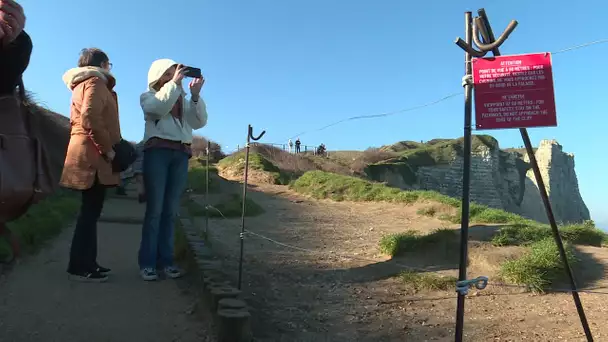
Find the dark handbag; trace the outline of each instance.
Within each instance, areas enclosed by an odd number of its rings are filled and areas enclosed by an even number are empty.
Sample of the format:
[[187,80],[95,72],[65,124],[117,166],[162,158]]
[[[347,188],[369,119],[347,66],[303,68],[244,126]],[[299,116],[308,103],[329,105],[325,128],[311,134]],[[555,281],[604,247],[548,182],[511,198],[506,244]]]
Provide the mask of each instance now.
[[37,119],[38,113],[32,113],[32,110],[24,105],[22,100],[12,96],[0,97],[0,110],[2,122],[0,126],[0,223],[9,222],[20,217],[28,210],[31,205],[36,203],[53,193],[58,185],[58,180],[53,178],[45,148],[40,139],[39,129],[40,123]]
[[[30,38],[24,31],[10,45],[0,48],[0,109],[0,226],[21,217],[29,208],[54,192],[58,186],[58,179],[53,178],[45,145],[41,140],[41,131],[44,126],[41,121],[42,117],[31,105],[26,97],[21,76],[29,63],[30,56],[33,44]],[[18,85],[19,92],[17,97],[15,92]]]
[[118,173],[127,170],[130,165],[134,163],[137,158],[136,151],[135,147],[129,142],[123,139],[121,139],[119,143],[115,144],[113,147],[115,154],[114,158],[112,161],[112,169],[114,173]]

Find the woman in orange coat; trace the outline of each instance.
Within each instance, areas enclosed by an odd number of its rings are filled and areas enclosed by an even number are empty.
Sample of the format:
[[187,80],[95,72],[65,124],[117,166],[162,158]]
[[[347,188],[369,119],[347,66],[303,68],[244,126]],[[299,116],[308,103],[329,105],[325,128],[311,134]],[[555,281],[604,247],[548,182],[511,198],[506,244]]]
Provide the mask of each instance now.
[[72,241],[68,271],[73,280],[105,282],[110,269],[102,267],[97,263],[97,223],[102,211],[106,188],[117,185],[119,181],[119,173],[112,173],[111,161],[114,157],[113,145],[119,142],[121,138],[119,121],[117,97],[113,89],[116,83],[115,79],[110,72],[111,64],[106,54],[97,48],[82,49],[77,68],[66,71],[62,79],[72,92],[72,99],[70,116],[71,126],[71,134],[60,184],[61,186],[81,191],[82,195],[81,209],[77,221]]

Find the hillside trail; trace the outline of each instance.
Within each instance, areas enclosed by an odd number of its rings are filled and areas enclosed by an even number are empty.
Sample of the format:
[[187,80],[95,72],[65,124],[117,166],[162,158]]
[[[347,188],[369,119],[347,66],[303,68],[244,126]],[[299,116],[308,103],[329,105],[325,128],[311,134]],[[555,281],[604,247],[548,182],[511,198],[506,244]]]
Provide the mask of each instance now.
[[[396,275],[405,269],[403,265],[426,268],[447,275],[457,275],[457,254],[450,260],[438,260],[431,252],[419,258],[390,259],[379,252],[378,243],[384,234],[416,230],[424,233],[439,228],[458,228],[437,219],[417,215],[420,204],[407,206],[387,203],[354,203],[312,199],[298,194],[283,186],[255,183],[249,189],[248,196],[266,210],[262,215],[246,218],[246,228],[275,242],[247,234],[245,240],[243,275],[243,289],[247,302],[251,304],[255,331],[260,341],[307,341],[311,340],[376,342],[381,341],[453,341],[456,306],[455,291],[417,291],[406,288]],[[570,293],[537,295],[515,288],[488,286],[484,291],[471,291],[465,306],[465,341],[586,341]],[[608,266],[608,249],[583,247],[582,251],[593,265],[597,274],[594,283],[585,284],[586,287],[603,287],[604,294],[580,293],[596,341],[608,340],[608,327],[604,323],[608,313],[608,291],[605,270]],[[236,278],[238,262],[240,219],[211,219],[209,227],[212,247],[223,256],[226,273]],[[499,261],[513,253],[522,252],[520,247],[493,248],[486,241],[471,241],[469,277],[493,274]],[[229,192],[240,193],[243,184],[224,182],[220,194],[211,195],[211,201]],[[277,242],[297,247],[290,248]]]
[[[0,281],[0,340],[4,342],[54,341],[61,342],[124,342],[213,341],[208,335],[208,326],[196,313],[194,302],[186,279],[143,282],[138,275],[137,254],[141,233],[141,224],[134,223],[143,219],[145,207],[132,200],[107,197],[102,216],[107,218],[118,217],[131,219],[133,224],[98,222],[98,237],[99,263],[113,270],[107,283],[83,283],[69,281],[66,270],[73,228],[66,229],[53,241],[36,255],[23,260]],[[108,189],[108,195],[114,191]]]

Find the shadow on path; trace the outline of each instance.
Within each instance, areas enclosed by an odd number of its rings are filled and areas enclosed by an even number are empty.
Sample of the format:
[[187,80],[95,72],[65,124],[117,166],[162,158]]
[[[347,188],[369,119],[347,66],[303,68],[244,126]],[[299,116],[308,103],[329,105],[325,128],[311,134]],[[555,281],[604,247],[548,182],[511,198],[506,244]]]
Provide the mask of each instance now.
[[[114,270],[107,283],[81,283],[69,281],[66,271],[72,229],[67,229],[48,246],[35,255],[22,261],[0,283],[0,340],[4,342],[55,341],[60,342],[107,341],[117,342],[144,341],[157,342],[178,341],[213,341],[207,337],[208,326],[195,315],[191,315],[192,299],[183,294],[179,283],[171,280],[147,283],[141,280],[138,274],[137,255],[142,225],[99,222],[98,227],[99,263]],[[108,199],[104,208],[104,214],[110,217],[122,216],[142,217],[144,208],[135,201]]]

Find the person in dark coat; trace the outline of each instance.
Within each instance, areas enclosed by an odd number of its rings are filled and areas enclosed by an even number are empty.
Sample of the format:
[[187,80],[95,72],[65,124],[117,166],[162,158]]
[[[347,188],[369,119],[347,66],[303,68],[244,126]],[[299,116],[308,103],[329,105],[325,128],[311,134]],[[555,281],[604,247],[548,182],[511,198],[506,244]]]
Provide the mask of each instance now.
[[299,138],[298,138],[295,143],[295,147],[296,153],[300,153],[301,143]]

